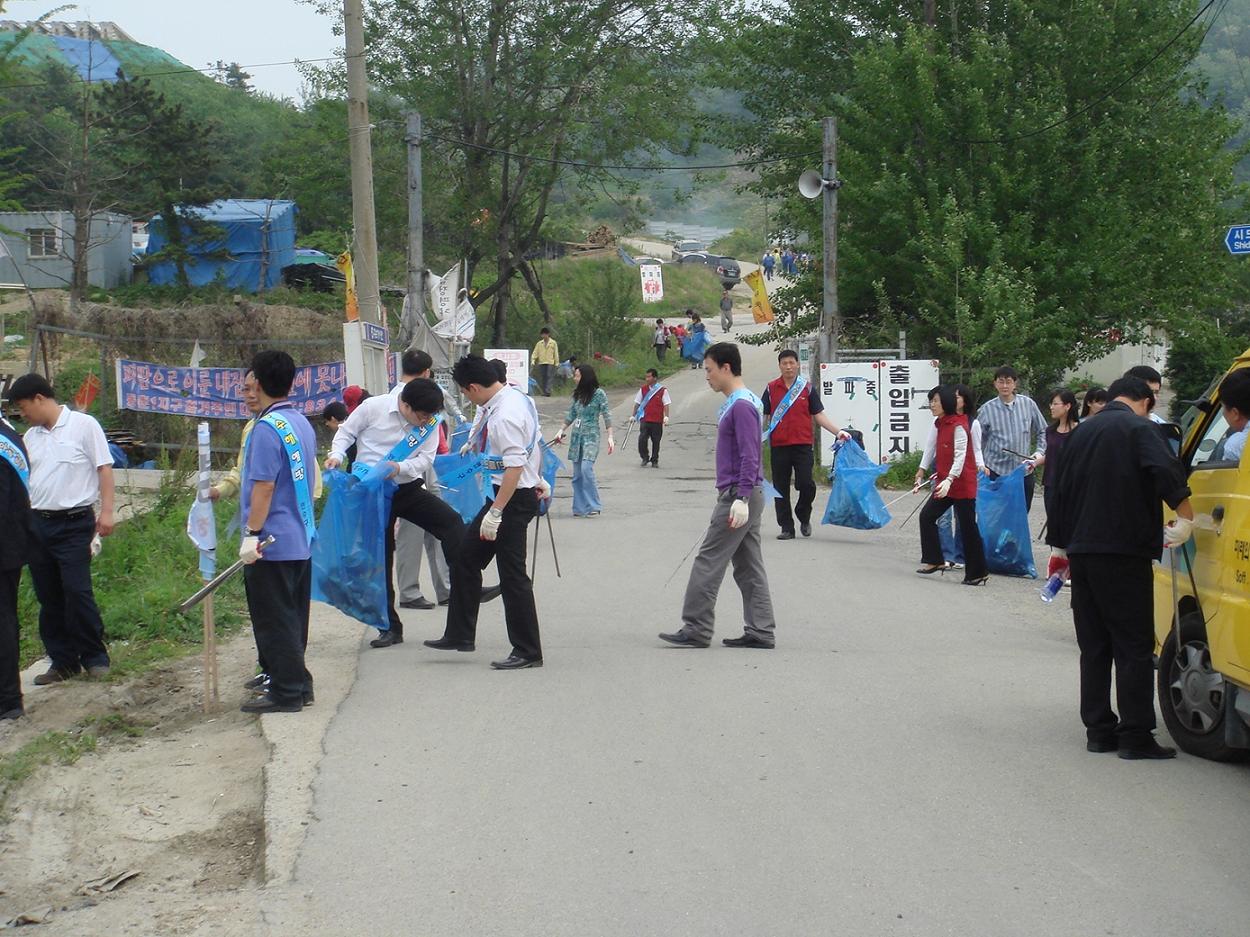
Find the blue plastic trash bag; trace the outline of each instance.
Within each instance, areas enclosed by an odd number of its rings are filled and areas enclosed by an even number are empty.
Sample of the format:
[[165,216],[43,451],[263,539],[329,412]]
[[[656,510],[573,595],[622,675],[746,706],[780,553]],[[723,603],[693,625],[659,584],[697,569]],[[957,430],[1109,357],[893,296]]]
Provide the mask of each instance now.
[[1021,465],[1010,473],[995,480],[984,478],[979,479],[977,498],[978,526],[981,532],[989,571],[1006,575],[1037,577],[1029,528],[1024,489],[1025,466]]
[[389,629],[387,586],[388,571],[385,560],[385,534],[394,484],[373,479],[363,481],[340,470],[324,473],[323,484],[327,497],[312,548],[312,599],[329,604],[362,623],[383,630]]
[[113,460],[112,467],[117,468],[127,468],[129,463],[126,454],[118,444],[110,442],[108,445],[110,454]]
[[696,363],[703,361],[704,352],[711,343],[711,338],[705,329],[691,333],[682,344],[681,356],[690,361]]
[[441,497],[456,510],[466,524],[471,522],[481,510],[488,496],[484,486],[487,477],[480,467],[481,453],[458,454],[458,448],[448,454],[435,456],[434,469],[439,481]]
[[565,466],[553,449],[545,440],[539,440],[542,447],[542,460],[540,472],[550,487],[552,497],[548,500],[540,500],[538,512],[539,516],[545,515],[554,499],[557,472]]
[[864,530],[878,529],[889,523],[891,516],[876,487],[876,480],[888,470],[887,466],[878,465],[871,460],[862,447],[852,441],[837,447],[832,475],[833,487],[821,524],[842,526]]

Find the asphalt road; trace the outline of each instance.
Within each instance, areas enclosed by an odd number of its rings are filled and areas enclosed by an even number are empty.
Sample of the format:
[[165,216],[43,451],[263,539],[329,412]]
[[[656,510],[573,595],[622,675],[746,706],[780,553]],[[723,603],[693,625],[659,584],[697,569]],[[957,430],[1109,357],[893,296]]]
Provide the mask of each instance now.
[[[292,881],[271,894],[265,914],[272,933],[545,937],[724,935],[1225,935],[1243,931],[1250,906],[1250,769],[1181,757],[1170,763],[1131,762],[1087,753],[1076,709],[1077,657],[1066,599],[1045,607],[1034,582],[996,578],[980,590],[913,574],[919,552],[914,522],[897,529],[913,502],[901,502],[893,525],[875,533],[818,526],[813,538],[777,543],[775,520],[765,519],[765,556],[778,617],[777,650],[675,649],[654,636],[675,627],[688,568],[681,558],[699,539],[712,505],[712,422],[719,402],[693,370],[669,380],[676,404],[657,470],[639,468],[634,448],[598,460],[605,514],[594,519],[572,519],[567,481],[559,488],[554,524],[563,577],[556,578],[546,528],[541,531],[536,582],[546,668],[501,674],[487,665],[508,651],[499,603],[483,609],[476,654],[430,652],[419,641],[442,633],[441,612],[407,612],[409,643],[385,651],[362,649],[358,678],[326,736],[310,826]],[[718,606],[717,639],[741,633],[739,594],[728,576]],[[747,354],[747,381],[755,389],[775,373],[772,352],[753,348]]]

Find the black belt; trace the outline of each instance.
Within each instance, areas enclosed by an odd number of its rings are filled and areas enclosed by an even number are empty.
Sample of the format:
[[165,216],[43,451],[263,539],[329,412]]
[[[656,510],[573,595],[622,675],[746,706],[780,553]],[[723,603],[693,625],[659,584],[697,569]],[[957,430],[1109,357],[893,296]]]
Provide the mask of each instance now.
[[82,507],[78,508],[65,510],[43,510],[37,509],[33,512],[39,517],[45,519],[51,519],[70,520],[91,515],[92,511],[91,507]]

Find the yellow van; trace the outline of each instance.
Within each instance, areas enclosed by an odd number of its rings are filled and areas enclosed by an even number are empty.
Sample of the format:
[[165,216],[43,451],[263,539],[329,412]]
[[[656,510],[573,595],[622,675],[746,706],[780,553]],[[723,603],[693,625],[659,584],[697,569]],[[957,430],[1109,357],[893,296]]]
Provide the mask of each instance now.
[[[1155,571],[1155,629],[1158,658],[1158,698],[1165,724],[1178,747],[1192,754],[1224,762],[1250,758],[1250,468],[1250,446],[1245,447],[1242,459],[1224,459],[1225,444],[1231,433],[1217,396],[1222,375],[1214,381],[1198,405],[1190,409],[1181,422],[1180,456],[1187,468],[1196,523],[1192,540],[1180,551],[1166,551]],[[1250,348],[1234,362],[1230,371],[1250,366]]]

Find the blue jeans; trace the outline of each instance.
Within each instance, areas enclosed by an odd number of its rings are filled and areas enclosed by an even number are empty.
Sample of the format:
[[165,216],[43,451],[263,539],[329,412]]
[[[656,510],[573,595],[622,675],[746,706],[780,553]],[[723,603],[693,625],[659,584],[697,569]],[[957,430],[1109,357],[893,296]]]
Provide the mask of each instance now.
[[594,461],[582,459],[574,462],[573,467],[572,485],[573,491],[573,515],[583,515],[593,512],[598,512],[602,510],[594,470]]

